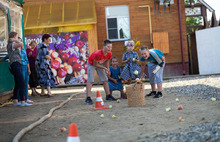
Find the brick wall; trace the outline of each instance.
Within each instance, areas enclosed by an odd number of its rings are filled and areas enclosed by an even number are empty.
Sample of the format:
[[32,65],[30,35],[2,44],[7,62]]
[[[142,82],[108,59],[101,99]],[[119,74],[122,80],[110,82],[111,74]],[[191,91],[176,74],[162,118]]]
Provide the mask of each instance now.
[[[106,25],[105,8],[106,6],[123,5],[129,5],[130,26],[131,34],[131,38],[137,39],[141,41],[141,45],[146,45],[151,48],[150,36],[149,31],[150,33],[149,20],[149,14],[147,8],[141,8],[138,6],[145,5],[149,5],[151,9],[152,27],[152,32],[168,32],[169,36],[169,45],[170,53],[165,55],[166,59],[166,63],[176,63],[178,64],[182,62],[181,52],[180,31],[179,25],[178,8],[178,0],[174,0],[174,4],[171,5],[171,13],[164,13],[162,4],[160,7],[160,13],[154,13],[154,0],[95,0],[96,5],[97,21],[98,48],[101,49],[102,47],[102,42],[107,39]],[[180,0],[181,2],[181,11],[183,35],[183,46],[184,50],[185,62],[188,62],[188,54],[186,34],[185,13],[185,9],[184,0]],[[124,44],[124,42],[113,42],[113,51],[112,49],[113,56],[117,56],[119,59],[119,63],[121,63],[121,59],[123,54],[122,52]],[[58,2],[65,1],[78,1],[76,0],[37,0],[39,1],[31,0],[25,0],[26,4],[31,4],[53,2],[60,1]],[[186,63],[186,74],[188,74],[188,68]],[[178,74],[181,75],[181,72]],[[177,69],[180,70],[182,69]],[[140,53],[139,54],[140,57]]]
[[[98,24],[97,22],[98,34],[98,38],[99,48],[102,48],[102,41],[107,38],[106,27],[105,8],[106,6],[123,5],[128,5],[129,7],[130,22],[131,38],[137,39],[141,41],[141,45],[146,45],[151,48],[150,35],[149,33],[150,29],[149,24],[148,9],[138,7],[141,5],[148,5],[151,7],[152,29],[153,32],[168,32],[169,36],[169,43],[170,53],[165,55],[167,63],[174,63],[182,61],[181,54],[180,31],[179,25],[178,8],[177,0],[171,6],[171,13],[163,13],[163,6],[160,6],[160,13],[155,13],[153,8],[154,6],[153,0],[149,1],[150,0],[123,0],[125,1],[117,0],[96,0],[96,8],[97,16]],[[188,59],[187,41],[186,36],[185,11],[184,2],[185,1],[181,0],[181,9],[183,36],[183,43],[185,60],[187,63]],[[124,42],[113,42],[113,55],[117,56],[121,61]]]

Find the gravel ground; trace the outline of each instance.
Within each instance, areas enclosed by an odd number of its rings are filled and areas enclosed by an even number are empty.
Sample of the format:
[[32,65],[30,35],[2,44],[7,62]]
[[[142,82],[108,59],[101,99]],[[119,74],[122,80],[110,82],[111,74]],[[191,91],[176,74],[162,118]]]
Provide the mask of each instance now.
[[[209,100],[213,97],[217,99],[218,102],[220,99],[220,75],[213,75],[211,76],[200,76],[184,78],[180,78],[167,80],[163,82],[164,90],[168,93],[173,93],[182,95],[186,95],[190,97],[195,97],[199,99],[205,99]],[[170,142],[220,142],[220,120],[218,119],[219,120],[214,120],[211,122],[202,123],[195,125],[191,126],[187,129],[176,132],[157,133],[152,135],[140,136],[137,139],[138,142]]]
[[[78,132],[82,142],[95,142],[99,141],[104,142],[148,142],[185,142],[220,142],[220,75],[213,75],[209,76],[189,76],[165,80],[163,84],[163,90],[164,97],[161,99],[153,99],[153,97],[148,97],[145,99],[146,105],[142,107],[128,107],[127,100],[122,99],[120,103],[105,101],[105,106],[113,105],[112,109],[96,111],[91,110],[95,105],[84,105],[85,93],[80,94],[72,99],[60,109],[54,112],[52,117],[23,136],[20,142],[31,142],[29,141],[46,142],[51,141],[55,142],[66,141],[68,131],[64,132],[60,132],[60,128],[64,127],[68,129],[70,123],[76,123],[78,127]],[[79,87],[53,88],[52,91],[54,97],[48,98],[36,96],[37,97],[29,97],[34,100],[34,105],[30,107],[15,107],[11,105],[6,106],[0,109],[0,127],[1,141],[4,142],[12,141],[13,137],[23,128],[38,120],[43,116],[48,113],[51,108],[55,107],[59,103],[65,100],[74,93],[84,90],[84,86],[77,86]],[[104,98],[104,91],[102,86],[98,85],[97,86],[93,86],[92,99],[95,100],[97,90],[99,90]],[[147,81],[145,84],[145,92],[146,94],[150,92],[150,86]],[[120,91],[114,91],[113,94],[116,98],[120,96]],[[185,120],[184,122],[179,122],[178,119],[181,115]],[[168,112],[164,111],[167,107],[171,107],[172,111]],[[183,110],[177,110],[178,105],[183,105]],[[210,101],[211,97],[218,98],[215,102]],[[100,114],[104,114],[105,118],[100,118]],[[117,119],[112,119],[112,115],[116,115]],[[176,102],[175,98],[179,98],[180,102]]]
[[138,137],[138,142],[219,142],[220,140],[220,121],[218,120],[215,121],[211,123],[202,123],[197,125],[191,126],[188,129],[181,131],[174,133],[176,132],[172,132],[160,133],[154,134],[150,136],[145,136],[145,138]]
[[211,97],[213,97],[217,99],[218,100],[220,100],[220,75],[213,75],[211,76],[201,76],[185,78],[181,78],[168,80],[164,82],[164,90],[169,93],[173,93],[190,96],[191,97],[196,97],[200,99],[206,99],[210,100]]

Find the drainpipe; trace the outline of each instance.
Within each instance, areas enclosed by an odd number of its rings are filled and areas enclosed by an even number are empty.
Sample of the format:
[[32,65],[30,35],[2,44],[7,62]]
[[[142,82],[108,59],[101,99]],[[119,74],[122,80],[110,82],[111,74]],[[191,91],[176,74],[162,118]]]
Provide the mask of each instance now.
[[149,20],[150,34],[151,46],[153,44],[152,37],[152,28],[151,19],[151,15],[150,6],[148,5],[143,5],[138,7],[144,8],[142,7],[147,7],[148,8]]
[[181,48],[182,62],[182,72],[184,76],[185,74],[185,63],[184,54],[183,45],[182,30],[181,14],[181,11],[180,0],[178,0],[178,7],[179,21],[180,35]]

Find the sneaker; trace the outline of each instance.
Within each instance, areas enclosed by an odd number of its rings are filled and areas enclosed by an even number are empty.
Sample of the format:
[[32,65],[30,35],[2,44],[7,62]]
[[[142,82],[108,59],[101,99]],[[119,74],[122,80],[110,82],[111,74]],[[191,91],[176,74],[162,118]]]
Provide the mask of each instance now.
[[28,98],[26,102],[29,103],[33,103],[33,101],[29,99]]
[[162,93],[158,93],[152,98],[162,98],[163,96],[163,94]]
[[146,97],[155,96],[156,95],[156,91],[151,91],[150,93],[145,96]]
[[107,95],[106,98],[106,100],[114,101],[118,100],[116,99],[111,95]]
[[90,98],[92,97],[87,97],[85,101],[86,104],[92,105],[93,103],[92,99]]
[[19,106],[25,107],[23,106],[29,106],[33,105],[28,103],[24,103]]
[[13,106],[20,106],[21,104],[21,102],[17,102],[19,103],[13,103]]

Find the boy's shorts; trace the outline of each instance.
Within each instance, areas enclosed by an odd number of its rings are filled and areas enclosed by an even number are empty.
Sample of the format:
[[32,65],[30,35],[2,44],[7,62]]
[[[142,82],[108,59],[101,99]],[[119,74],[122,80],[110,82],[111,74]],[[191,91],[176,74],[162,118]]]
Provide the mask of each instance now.
[[88,80],[87,82],[94,82],[94,75],[95,69],[98,74],[99,78],[99,79],[101,82],[106,81],[108,81],[108,79],[104,69],[101,69],[91,65],[88,63],[87,66]]
[[148,62],[148,71],[150,82],[151,85],[158,84],[163,82],[163,70],[165,66],[165,62],[163,65],[163,68],[162,66],[156,74],[153,73],[153,71],[156,67],[158,65],[150,62]]

